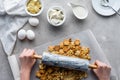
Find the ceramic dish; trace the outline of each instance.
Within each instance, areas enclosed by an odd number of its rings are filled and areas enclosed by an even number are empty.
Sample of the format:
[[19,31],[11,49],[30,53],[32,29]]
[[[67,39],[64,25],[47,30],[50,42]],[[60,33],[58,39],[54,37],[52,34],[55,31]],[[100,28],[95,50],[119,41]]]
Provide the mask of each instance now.
[[[99,14],[105,16],[110,16],[116,13],[111,9],[112,8],[102,6],[101,4],[101,0],[92,0],[92,4],[95,11]],[[110,5],[117,11],[120,9],[120,0],[109,0]]]
[[[76,7],[76,8],[80,9],[81,7],[83,10],[78,10],[77,9],[75,10],[73,9],[73,13],[74,13],[74,15],[76,16],[76,18],[80,19],[80,20],[86,19],[88,15],[88,11],[86,7],[82,6],[79,5],[79,7]],[[83,14],[80,15],[77,15],[77,14],[80,14],[81,11]],[[77,10],[77,11],[76,10]],[[84,12],[84,13],[83,13]]]
[[[29,12],[27,8],[27,5],[30,0],[27,0],[25,4],[25,9],[26,13],[30,15],[31,16],[36,16],[40,15],[43,10],[43,4],[42,0],[39,0],[40,3],[42,7],[41,8],[38,12],[34,14]],[[32,0],[35,1],[37,0]]]
[[[65,22],[66,18],[65,12],[63,8],[59,6],[53,6],[49,8],[47,12],[47,19],[50,24],[54,26],[60,26]],[[60,20],[58,17],[59,17],[59,15],[62,15],[63,17],[61,20],[61,22],[57,23],[55,20],[56,23],[52,22],[52,20],[50,16],[51,14],[54,18],[54,19],[59,19]],[[61,11],[62,12],[59,12],[63,14],[56,14],[56,12],[54,13],[55,12],[49,13],[52,11],[55,10]],[[57,18],[54,17],[56,17],[57,15]]]
[[71,7],[74,15],[75,15],[75,17],[81,20],[85,19],[86,17],[87,19],[88,13],[88,9],[84,6],[72,3],[68,3],[67,5]]

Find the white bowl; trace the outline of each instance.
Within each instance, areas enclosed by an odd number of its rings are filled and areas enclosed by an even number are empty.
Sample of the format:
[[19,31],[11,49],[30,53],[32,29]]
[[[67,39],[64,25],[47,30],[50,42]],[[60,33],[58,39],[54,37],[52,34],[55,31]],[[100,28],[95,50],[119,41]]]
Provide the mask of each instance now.
[[[60,6],[53,6],[49,8],[47,12],[47,19],[50,24],[54,26],[60,26],[64,23],[66,19],[66,15],[64,9]],[[64,17],[61,23],[57,24],[53,24],[50,19],[49,16],[49,12],[53,9],[57,9],[62,11],[64,16]]]
[[33,13],[28,12],[27,8],[27,4],[29,0],[27,0],[25,4],[25,9],[26,13],[30,15],[31,16],[36,16],[40,15],[43,10],[43,4],[42,0],[39,0],[42,6],[41,10],[36,14],[31,14]]
[[[88,15],[88,9],[84,6],[79,5],[78,7],[80,7],[84,9],[85,13],[84,14],[86,15],[80,16],[76,15],[74,12],[73,10],[73,15],[74,13],[75,17],[81,20],[86,19]],[[78,13],[78,10],[77,11]]]

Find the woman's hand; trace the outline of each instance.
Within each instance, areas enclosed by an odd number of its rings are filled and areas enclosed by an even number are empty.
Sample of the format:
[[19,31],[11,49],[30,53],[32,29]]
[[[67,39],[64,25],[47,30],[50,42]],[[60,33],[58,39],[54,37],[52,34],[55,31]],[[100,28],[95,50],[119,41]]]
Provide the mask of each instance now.
[[36,60],[31,57],[35,54],[35,51],[31,49],[24,49],[22,53],[21,53],[19,57],[21,65],[21,68],[20,66],[21,69],[20,70],[21,74],[20,72],[21,78],[21,80],[29,80],[30,76],[30,73],[33,66],[36,61]]
[[98,68],[97,69],[93,69],[94,72],[99,79],[100,80],[110,80],[110,76],[111,68],[110,66],[104,63],[97,60],[97,62],[96,60],[94,64],[98,66]]

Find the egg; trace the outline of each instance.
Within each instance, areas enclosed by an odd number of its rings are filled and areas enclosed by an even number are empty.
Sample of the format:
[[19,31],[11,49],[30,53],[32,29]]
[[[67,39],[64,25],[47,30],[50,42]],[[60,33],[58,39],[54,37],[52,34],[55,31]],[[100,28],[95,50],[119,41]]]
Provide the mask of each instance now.
[[22,29],[18,31],[18,38],[21,40],[25,39],[26,35],[26,31],[23,29]]
[[35,39],[35,34],[32,30],[28,30],[27,33],[27,37],[30,41],[31,40]]
[[39,23],[39,19],[35,17],[31,17],[30,19],[29,17],[29,24],[33,26],[37,26]]

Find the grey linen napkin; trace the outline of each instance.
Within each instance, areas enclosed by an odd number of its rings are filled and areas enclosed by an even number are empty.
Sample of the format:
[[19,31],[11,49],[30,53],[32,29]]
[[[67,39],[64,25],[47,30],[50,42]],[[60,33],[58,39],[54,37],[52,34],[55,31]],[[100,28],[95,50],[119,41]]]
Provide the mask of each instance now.
[[0,0],[0,37],[3,47],[4,50],[7,55],[11,55],[16,41],[16,35],[18,30],[23,27],[23,26],[27,21],[28,17],[26,17],[27,15],[24,8],[25,4],[25,1],[27,0]]
[[19,64],[17,59],[15,55],[11,55],[13,56],[8,56],[8,59],[11,69],[14,79],[15,80],[20,80],[20,73]]
[[26,13],[24,8],[26,0],[0,0],[0,39],[2,43],[3,47],[4,50],[8,57],[9,65],[10,63],[11,70],[13,74],[14,80],[20,80],[20,75],[19,66],[17,61],[15,55],[12,55],[12,52],[14,48],[16,40],[17,31],[21,28],[22,28],[25,23],[26,23],[28,19],[28,15]]

